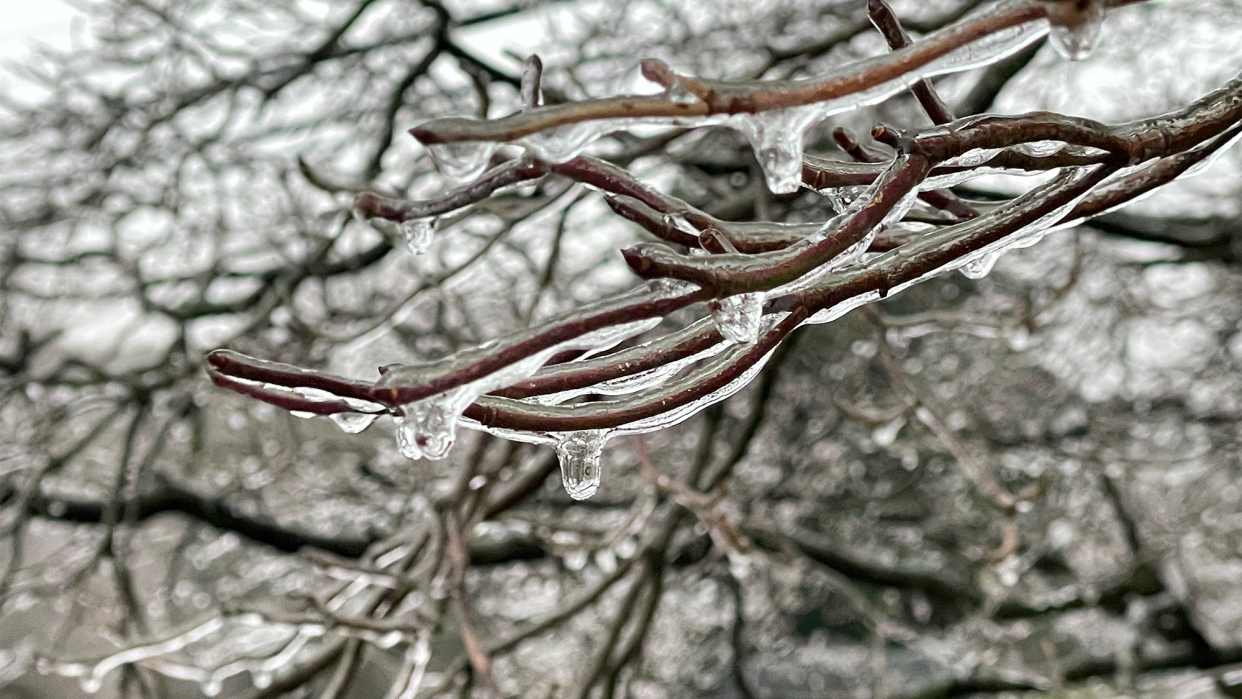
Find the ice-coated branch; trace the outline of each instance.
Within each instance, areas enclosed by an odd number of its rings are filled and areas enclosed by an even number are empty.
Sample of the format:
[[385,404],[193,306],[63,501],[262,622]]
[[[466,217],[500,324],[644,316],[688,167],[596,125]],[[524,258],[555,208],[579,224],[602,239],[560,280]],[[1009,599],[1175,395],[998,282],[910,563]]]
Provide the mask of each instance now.
[[[752,114],[844,99],[892,82],[915,81],[931,75],[977,67],[979,58],[972,56],[956,65],[936,66],[919,77],[910,77],[951,52],[1001,32],[1049,18],[1049,3],[1030,0],[1022,2],[1004,3],[937,32],[916,43],[889,55],[857,63],[838,73],[807,81],[713,81],[679,75],[657,61],[644,62],[644,76],[671,90],[680,86],[680,91],[657,96],[634,95],[576,102],[525,110],[505,118],[486,121],[447,118],[430,121],[412,130],[413,136],[426,145],[484,141],[507,142],[554,128],[595,120],[653,118],[670,120],[717,115]],[[1042,36],[1042,28],[1014,47],[1005,46],[1005,55]],[[1103,4],[1113,8],[1144,0],[1110,0]],[[903,83],[893,91],[908,87]],[[695,99],[681,97],[686,92]]]
[[[541,177],[561,178],[602,191],[611,210],[662,240],[625,249],[621,256],[647,286],[594,302],[528,329],[429,363],[382,367],[378,382],[350,380],[220,350],[208,356],[210,377],[221,386],[304,415],[329,415],[348,431],[359,431],[384,412],[395,417],[402,452],[414,458],[446,456],[459,423],[511,439],[555,445],[568,491],[586,498],[598,488],[600,450],[615,435],[650,431],[674,424],[741,389],[789,334],[805,323],[820,323],[951,269],[982,275],[1004,248],[1032,243],[1046,232],[1114,208],[1205,163],[1235,137],[1242,121],[1242,80],[1235,80],[1174,114],[1116,126],[1051,113],[953,118],[926,78],[992,62],[1041,36],[1048,18],[1064,43],[1085,51],[1092,39],[1064,34],[1094,31],[1097,20],[1040,2],[1004,2],[913,43],[884,1],[872,0],[869,15],[893,48],[892,54],[860,62],[817,80],[728,83],[683,77],[659,61],[643,61],[643,74],[666,90],[661,96],[607,99],[539,106],[540,62],[530,60],[522,82],[522,110],[511,116],[488,121],[436,120],[414,129],[446,176],[473,179],[436,200],[404,202],[364,193],[354,204],[359,215],[407,224],[485,201],[503,187]],[[784,183],[791,162],[798,182],[826,196],[840,214],[818,224],[723,220],[642,182],[621,163],[580,153],[588,142],[607,131],[674,115],[680,125],[725,124],[746,132],[771,183]],[[896,154],[869,150],[840,129],[833,136],[855,163],[801,155],[801,132],[823,117],[886,97],[911,88],[935,125],[907,132],[880,124],[871,135]],[[1056,177],[1007,202],[975,207],[948,189],[983,174],[1057,172]],[[675,311],[705,306],[708,317],[652,338],[644,336]],[[471,144],[513,142],[529,151],[519,158],[493,162],[494,149]],[[763,112],[798,113],[785,122]],[[635,338],[642,341],[615,351],[613,346]]]

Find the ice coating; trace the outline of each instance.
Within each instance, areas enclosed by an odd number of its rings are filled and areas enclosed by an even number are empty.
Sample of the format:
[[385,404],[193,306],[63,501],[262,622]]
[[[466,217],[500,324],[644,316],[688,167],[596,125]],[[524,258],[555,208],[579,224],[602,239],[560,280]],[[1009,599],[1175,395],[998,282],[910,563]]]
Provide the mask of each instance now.
[[860,295],[819,311],[809,317],[803,324],[808,325],[824,324],[829,323],[857,308],[881,299],[879,292],[872,291]]
[[721,335],[731,342],[738,344],[753,344],[759,337],[764,297],[761,292],[740,294],[713,301],[709,306],[712,318]]
[[[603,328],[543,350],[503,368],[476,381],[400,406],[395,417],[398,450],[407,458],[439,460],[447,457],[454,443],[462,412],[481,395],[505,387],[529,377],[557,352],[572,349],[587,350],[587,354],[606,350],[620,342],[659,324],[661,318],[650,318]],[[432,363],[389,367],[379,383],[380,388],[422,384],[440,368],[469,363],[473,352],[487,349],[486,345],[460,355],[454,355]]]
[[999,257],[1000,252],[991,252],[972,259],[962,266],[959,270],[963,276],[969,279],[976,280],[983,279],[990,273]]
[[[632,422],[615,429],[615,435],[624,435],[639,434],[661,430],[675,425],[693,416],[702,410],[735,394],[750,383],[764,367],[771,356],[770,351],[742,372],[739,376],[720,388],[700,398],[657,415]],[[736,359],[737,353],[746,351],[746,347],[734,346],[733,350],[713,362],[719,366]]]
[[428,149],[439,172],[454,185],[464,184],[474,180],[486,170],[492,156],[498,148],[498,144],[491,142],[453,142],[429,145]]
[[[980,68],[1010,56],[1046,34],[1049,24],[1038,20],[1000,30],[882,83],[847,94],[817,102],[763,112],[669,117],[616,117],[569,123],[517,138],[517,142],[537,157],[551,163],[562,163],[577,156],[592,142],[609,133],[639,125],[653,125],[691,127],[725,125],[740,131],[751,143],[770,189],[778,194],[796,192],[801,182],[802,137],[806,131],[829,117],[877,104],[928,78]],[[429,145],[430,150],[442,174],[456,181],[473,179],[483,172],[497,145],[491,142],[456,141]],[[841,67],[837,72],[806,81],[790,81],[788,90],[796,90],[807,84],[849,80],[859,72],[886,59],[877,57]],[[667,99],[674,104],[695,104],[699,99],[679,82],[674,82],[666,92]],[[1006,11],[1012,2],[999,2],[979,12],[975,16]]]
[[1049,14],[1049,21],[1051,26],[1050,41],[1057,53],[1067,60],[1076,61],[1088,58],[1098,43],[1107,10],[1104,3],[1099,0],[1088,0],[1077,3],[1060,3],[1067,9],[1059,9]]
[[608,430],[588,430],[577,432],[572,432],[559,435],[555,447],[561,470],[563,485],[567,493],[575,500],[586,500],[598,491],[601,480],[601,459],[603,448],[610,436]]
[[409,219],[401,223],[398,228],[400,234],[409,252],[415,255],[421,255],[429,249],[433,241],[438,222],[435,217]]
[[665,96],[669,101],[678,104],[693,104],[699,101],[699,97],[692,92],[681,82],[675,82],[667,88]]
[[368,428],[375,420],[378,416],[374,414],[366,413],[336,413],[328,416],[343,432],[350,434],[356,434],[361,432]]
[[866,188],[861,186],[848,186],[846,187],[837,187],[821,191],[834,211],[839,214],[844,212],[849,209],[850,205],[859,198]]
[[535,156],[550,163],[563,163],[579,155],[588,145],[609,133],[629,127],[641,122],[630,119],[606,119],[602,120],[577,122],[556,127],[526,136],[518,141]]

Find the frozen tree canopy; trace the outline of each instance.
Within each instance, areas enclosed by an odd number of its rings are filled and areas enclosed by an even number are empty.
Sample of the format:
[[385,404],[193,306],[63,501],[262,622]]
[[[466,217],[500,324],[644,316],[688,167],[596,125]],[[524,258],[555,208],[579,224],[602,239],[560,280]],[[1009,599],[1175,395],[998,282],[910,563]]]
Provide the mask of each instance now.
[[1236,696],[1242,689],[1242,485],[1237,473],[1242,405],[1242,217],[1237,143],[1242,130],[1242,10],[1227,2],[1084,0],[590,3],[358,0],[349,3],[108,0],[85,5],[73,49],[44,49],[10,71],[0,104],[0,245],[0,689],[21,696],[736,696],[940,697],[945,696]]

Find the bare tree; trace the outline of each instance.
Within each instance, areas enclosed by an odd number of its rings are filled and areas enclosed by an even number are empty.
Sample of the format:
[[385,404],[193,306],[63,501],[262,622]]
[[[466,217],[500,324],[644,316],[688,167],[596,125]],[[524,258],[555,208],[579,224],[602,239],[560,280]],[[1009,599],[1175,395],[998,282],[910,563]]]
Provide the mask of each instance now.
[[[953,696],[1005,690],[1055,690],[1084,677],[1111,677],[1118,687],[1165,693],[1179,680],[1152,674],[1158,668],[1209,668],[1214,683],[1233,688],[1239,629],[1204,617],[1237,587],[1214,588],[1199,551],[1142,511],[1141,477],[1129,481],[1127,413],[1078,408],[1041,373],[961,367],[944,346],[911,349],[927,326],[990,327],[1011,341],[1039,332],[1092,269],[1080,246],[1034,291],[993,290],[982,304],[1002,321],[939,312],[949,271],[983,281],[1002,254],[1099,217],[1099,230],[1237,261],[1235,218],[1152,219],[1113,211],[1205,169],[1242,134],[1242,77],[1167,112],[1118,125],[1046,111],[992,114],[993,102],[1036,60],[1087,58],[1106,17],[1143,17],[1142,0],[915,3],[904,20],[884,1],[703,8],[362,1],[344,6],[127,0],[95,7],[91,40],[21,68],[34,93],[5,101],[1,684],[48,693],[61,679],[123,695]],[[1224,397],[1183,405],[1179,440],[1236,449],[1236,420]],[[488,51],[490,36],[538,28],[559,41],[515,75]],[[1011,391],[982,402],[976,417],[955,385]],[[1036,185],[1004,193],[993,176],[1035,175]],[[396,445],[357,434],[392,418]],[[1044,429],[1004,410],[1057,411]],[[918,377],[924,356],[937,357],[945,378]],[[1088,515],[1073,493],[1090,493],[1107,515]],[[1216,333],[1228,333],[1230,305],[1216,308]],[[890,513],[910,490],[917,515]]]

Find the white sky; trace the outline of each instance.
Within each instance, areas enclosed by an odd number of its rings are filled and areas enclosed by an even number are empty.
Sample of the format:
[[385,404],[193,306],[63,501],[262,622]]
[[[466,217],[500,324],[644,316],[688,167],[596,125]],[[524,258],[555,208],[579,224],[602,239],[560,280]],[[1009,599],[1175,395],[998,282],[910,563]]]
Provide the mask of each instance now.
[[19,57],[33,41],[60,46],[66,46],[70,34],[71,20],[78,12],[60,0],[0,0],[0,15],[5,19],[0,25],[0,58],[7,59]]

